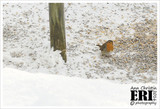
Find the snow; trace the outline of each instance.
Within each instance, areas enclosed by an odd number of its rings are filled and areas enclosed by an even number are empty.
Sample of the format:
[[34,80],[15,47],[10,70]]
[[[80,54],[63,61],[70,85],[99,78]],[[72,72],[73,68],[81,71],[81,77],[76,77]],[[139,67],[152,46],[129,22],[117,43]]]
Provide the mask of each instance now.
[[[129,37],[134,38],[138,27],[143,30],[145,26],[154,29],[146,33],[147,36],[151,34],[156,34],[155,23],[157,20],[157,7],[156,3],[65,3],[65,21],[67,53],[67,64],[63,61],[60,55],[60,51],[54,51],[50,48],[49,25],[48,3],[4,3],[3,6],[3,69],[2,78],[2,95],[3,107],[20,107],[41,106],[76,107],[81,107],[85,106],[90,107],[126,107],[130,108],[130,90],[131,86],[155,86],[157,75],[156,67],[150,69],[140,74],[134,71],[144,64],[143,62],[138,64],[134,63],[128,68],[124,68],[123,58],[127,59],[123,56],[130,56],[135,55],[140,56],[137,52],[133,51],[131,53],[129,48],[124,52],[114,52],[113,54],[119,58],[112,57],[109,59],[101,57],[101,52],[96,45],[101,44],[108,40],[114,40],[117,38],[125,39]],[[150,46],[156,46],[156,38],[153,38],[154,40]],[[119,66],[112,61],[117,59],[120,65]],[[149,24],[141,25],[146,23],[145,21],[151,22]],[[153,62],[149,65],[156,66]],[[151,58],[146,58],[151,61]],[[139,26],[136,24],[142,24]],[[144,107],[141,104],[140,107]],[[150,106],[146,107],[150,109]],[[119,47],[123,49],[122,46]]]
[[[132,71],[138,67],[135,64],[131,65],[131,68],[119,68],[113,64],[107,59],[101,58],[101,52],[96,45],[101,44],[108,40],[113,40],[117,37],[134,37],[135,30],[131,27],[135,24],[140,22],[144,22],[145,19],[151,20],[156,20],[156,8],[157,8],[155,3],[65,3],[65,19],[66,31],[67,53],[67,63],[64,63],[60,55],[60,51],[53,51],[53,49],[50,49],[49,26],[48,3],[3,3],[3,24],[4,28],[3,39],[3,64],[4,68],[9,67],[31,72],[35,73],[38,72],[42,72],[54,74],[86,78],[98,79],[103,78],[105,79],[123,83],[142,82],[149,82],[156,83],[156,76],[157,74],[155,70],[149,70],[148,72],[140,73]],[[114,54],[120,57],[122,55],[121,51]],[[131,56],[133,52],[129,52]]]
[[[139,86],[136,84],[126,84],[114,83],[108,80],[100,79],[84,79],[76,77],[69,77],[57,75],[41,73],[33,73],[22,71],[16,69],[10,68],[4,68],[3,71],[3,80],[2,84],[3,90],[2,89],[3,97],[3,107],[32,107],[40,106],[73,107],[125,107],[129,107],[130,105],[130,90],[131,86]],[[154,86],[154,84],[145,84],[147,87],[147,85]],[[139,84],[140,86],[143,84]],[[144,106],[139,105],[142,107]],[[152,106],[147,106],[150,107]]]

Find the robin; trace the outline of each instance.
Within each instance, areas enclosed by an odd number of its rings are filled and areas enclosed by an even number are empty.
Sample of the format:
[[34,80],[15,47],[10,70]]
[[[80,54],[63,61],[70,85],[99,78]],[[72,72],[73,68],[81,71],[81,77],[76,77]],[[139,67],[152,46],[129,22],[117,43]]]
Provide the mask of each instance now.
[[102,45],[96,45],[99,46],[102,54],[102,56],[107,56],[107,57],[111,56],[111,54],[113,50],[113,41],[111,40],[109,40]]

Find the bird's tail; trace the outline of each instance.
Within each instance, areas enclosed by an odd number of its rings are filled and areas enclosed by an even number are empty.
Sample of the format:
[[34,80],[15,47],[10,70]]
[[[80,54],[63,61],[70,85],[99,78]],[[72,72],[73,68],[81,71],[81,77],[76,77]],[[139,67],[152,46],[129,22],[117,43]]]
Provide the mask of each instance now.
[[95,46],[99,46],[101,49],[101,45],[98,44]]

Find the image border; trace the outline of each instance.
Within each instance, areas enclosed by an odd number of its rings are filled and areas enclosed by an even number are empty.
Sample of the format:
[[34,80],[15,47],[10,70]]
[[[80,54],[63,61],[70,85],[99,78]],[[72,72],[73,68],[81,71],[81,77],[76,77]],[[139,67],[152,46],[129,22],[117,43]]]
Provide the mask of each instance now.
[[[25,1],[19,0],[1,0],[0,5],[0,17],[1,15],[0,22],[1,26],[0,35],[0,51],[0,61],[1,59],[0,66],[1,67],[0,74],[0,88],[1,86],[0,95],[1,96],[0,103],[1,108],[6,108],[4,107],[3,106],[3,102],[2,98],[3,94],[2,88],[3,76],[3,3],[108,3],[106,2],[111,3],[156,3],[157,5],[157,85],[156,83],[157,89],[157,106],[160,107],[160,91],[159,93],[160,85],[160,53],[160,21],[160,1],[158,0],[150,1],[152,0],[120,0],[122,1],[114,0],[76,0],[78,1],[72,0],[40,0],[33,0],[35,1],[29,0],[23,0]],[[47,109],[48,108],[60,108],[62,107],[52,106],[28,106],[24,108],[43,108]],[[25,107],[6,107],[9,108],[17,108],[21,109]],[[65,108],[79,108],[79,107],[64,107]],[[94,107],[85,107],[86,108],[96,108]],[[134,108],[130,106],[126,108]],[[120,107],[124,109],[126,107]],[[80,107],[81,108],[85,108],[84,107]],[[112,107],[107,107],[110,108]],[[97,108],[99,108],[98,106]]]

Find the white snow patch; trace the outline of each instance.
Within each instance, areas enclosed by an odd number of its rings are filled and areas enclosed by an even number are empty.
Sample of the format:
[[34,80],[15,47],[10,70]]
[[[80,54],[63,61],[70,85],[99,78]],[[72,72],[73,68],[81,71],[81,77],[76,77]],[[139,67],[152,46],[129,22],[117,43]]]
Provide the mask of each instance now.
[[[121,84],[113,83],[107,80],[101,79],[84,79],[76,77],[72,78],[73,77],[68,77],[57,75],[41,73],[31,73],[14,69],[10,68],[4,68],[3,71],[3,103],[3,107],[15,107],[36,106],[56,106],[60,107],[67,106],[72,107],[79,106],[100,107],[129,107],[130,105],[130,90],[131,86],[137,86],[137,84]],[[152,84],[144,84],[147,85],[154,85]]]

